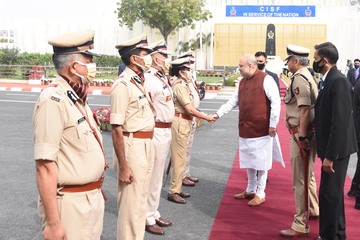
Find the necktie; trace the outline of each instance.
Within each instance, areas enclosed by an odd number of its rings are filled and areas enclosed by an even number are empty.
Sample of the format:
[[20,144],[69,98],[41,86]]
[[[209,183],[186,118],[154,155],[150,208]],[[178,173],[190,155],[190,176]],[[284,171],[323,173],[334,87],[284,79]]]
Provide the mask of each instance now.
[[355,79],[356,81],[359,75],[359,68],[357,69],[355,69],[354,74]]
[[319,92],[323,89],[324,83],[323,79],[321,77],[318,85],[318,92]]

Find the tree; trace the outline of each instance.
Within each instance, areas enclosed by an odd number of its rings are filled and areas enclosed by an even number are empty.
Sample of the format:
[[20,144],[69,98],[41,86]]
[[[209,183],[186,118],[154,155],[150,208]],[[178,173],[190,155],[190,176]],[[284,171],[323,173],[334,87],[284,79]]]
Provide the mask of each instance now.
[[17,63],[20,50],[16,48],[11,48],[5,47],[7,48],[0,49],[1,54],[0,55],[0,64],[5,64],[12,65]]
[[154,29],[158,29],[166,41],[168,37],[174,30],[187,26],[193,26],[195,21],[205,21],[212,17],[210,11],[204,9],[205,4],[205,0],[131,0],[122,0],[118,5],[117,11],[120,27],[125,25],[132,30],[135,22],[139,21],[143,21],[144,24]]

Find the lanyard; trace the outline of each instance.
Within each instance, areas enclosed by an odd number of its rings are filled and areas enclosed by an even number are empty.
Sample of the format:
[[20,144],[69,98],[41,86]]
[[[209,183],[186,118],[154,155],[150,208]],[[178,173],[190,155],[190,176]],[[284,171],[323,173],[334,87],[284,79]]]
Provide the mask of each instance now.
[[138,85],[140,84],[137,84],[133,78],[129,81],[132,83],[143,93],[147,100],[155,116],[156,116],[156,111],[152,102],[148,97],[148,96],[145,91],[143,87],[142,88]]
[[78,99],[74,94],[72,91],[68,90],[67,93],[67,95],[74,104],[78,109],[85,119],[93,133],[93,134],[100,146],[102,150],[104,156],[105,164],[104,170],[109,167],[109,165],[106,161],[104,149],[99,136],[98,135],[96,130],[91,124],[87,116],[81,108],[80,104],[78,103]]

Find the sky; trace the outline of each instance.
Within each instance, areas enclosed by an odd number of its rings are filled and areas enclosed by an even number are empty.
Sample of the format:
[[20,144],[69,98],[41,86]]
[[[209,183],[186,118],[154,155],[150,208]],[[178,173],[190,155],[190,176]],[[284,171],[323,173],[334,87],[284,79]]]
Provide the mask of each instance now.
[[85,17],[91,14],[100,15],[112,13],[108,11],[116,11],[116,0],[47,0],[0,0],[0,5],[2,10],[0,15],[0,19],[10,19],[33,18],[54,18],[76,16],[80,17],[84,16]]

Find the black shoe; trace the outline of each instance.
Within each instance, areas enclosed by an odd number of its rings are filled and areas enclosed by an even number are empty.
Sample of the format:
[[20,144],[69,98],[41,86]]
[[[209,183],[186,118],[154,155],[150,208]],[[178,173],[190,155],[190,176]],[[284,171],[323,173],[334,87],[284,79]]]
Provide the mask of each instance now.
[[355,191],[352,189],[350,189],[347,194],[349,197],[354,197],[355,195]]
[[358,210],[360,210],[360,197],[356,197],[356,202],[354,208]]

